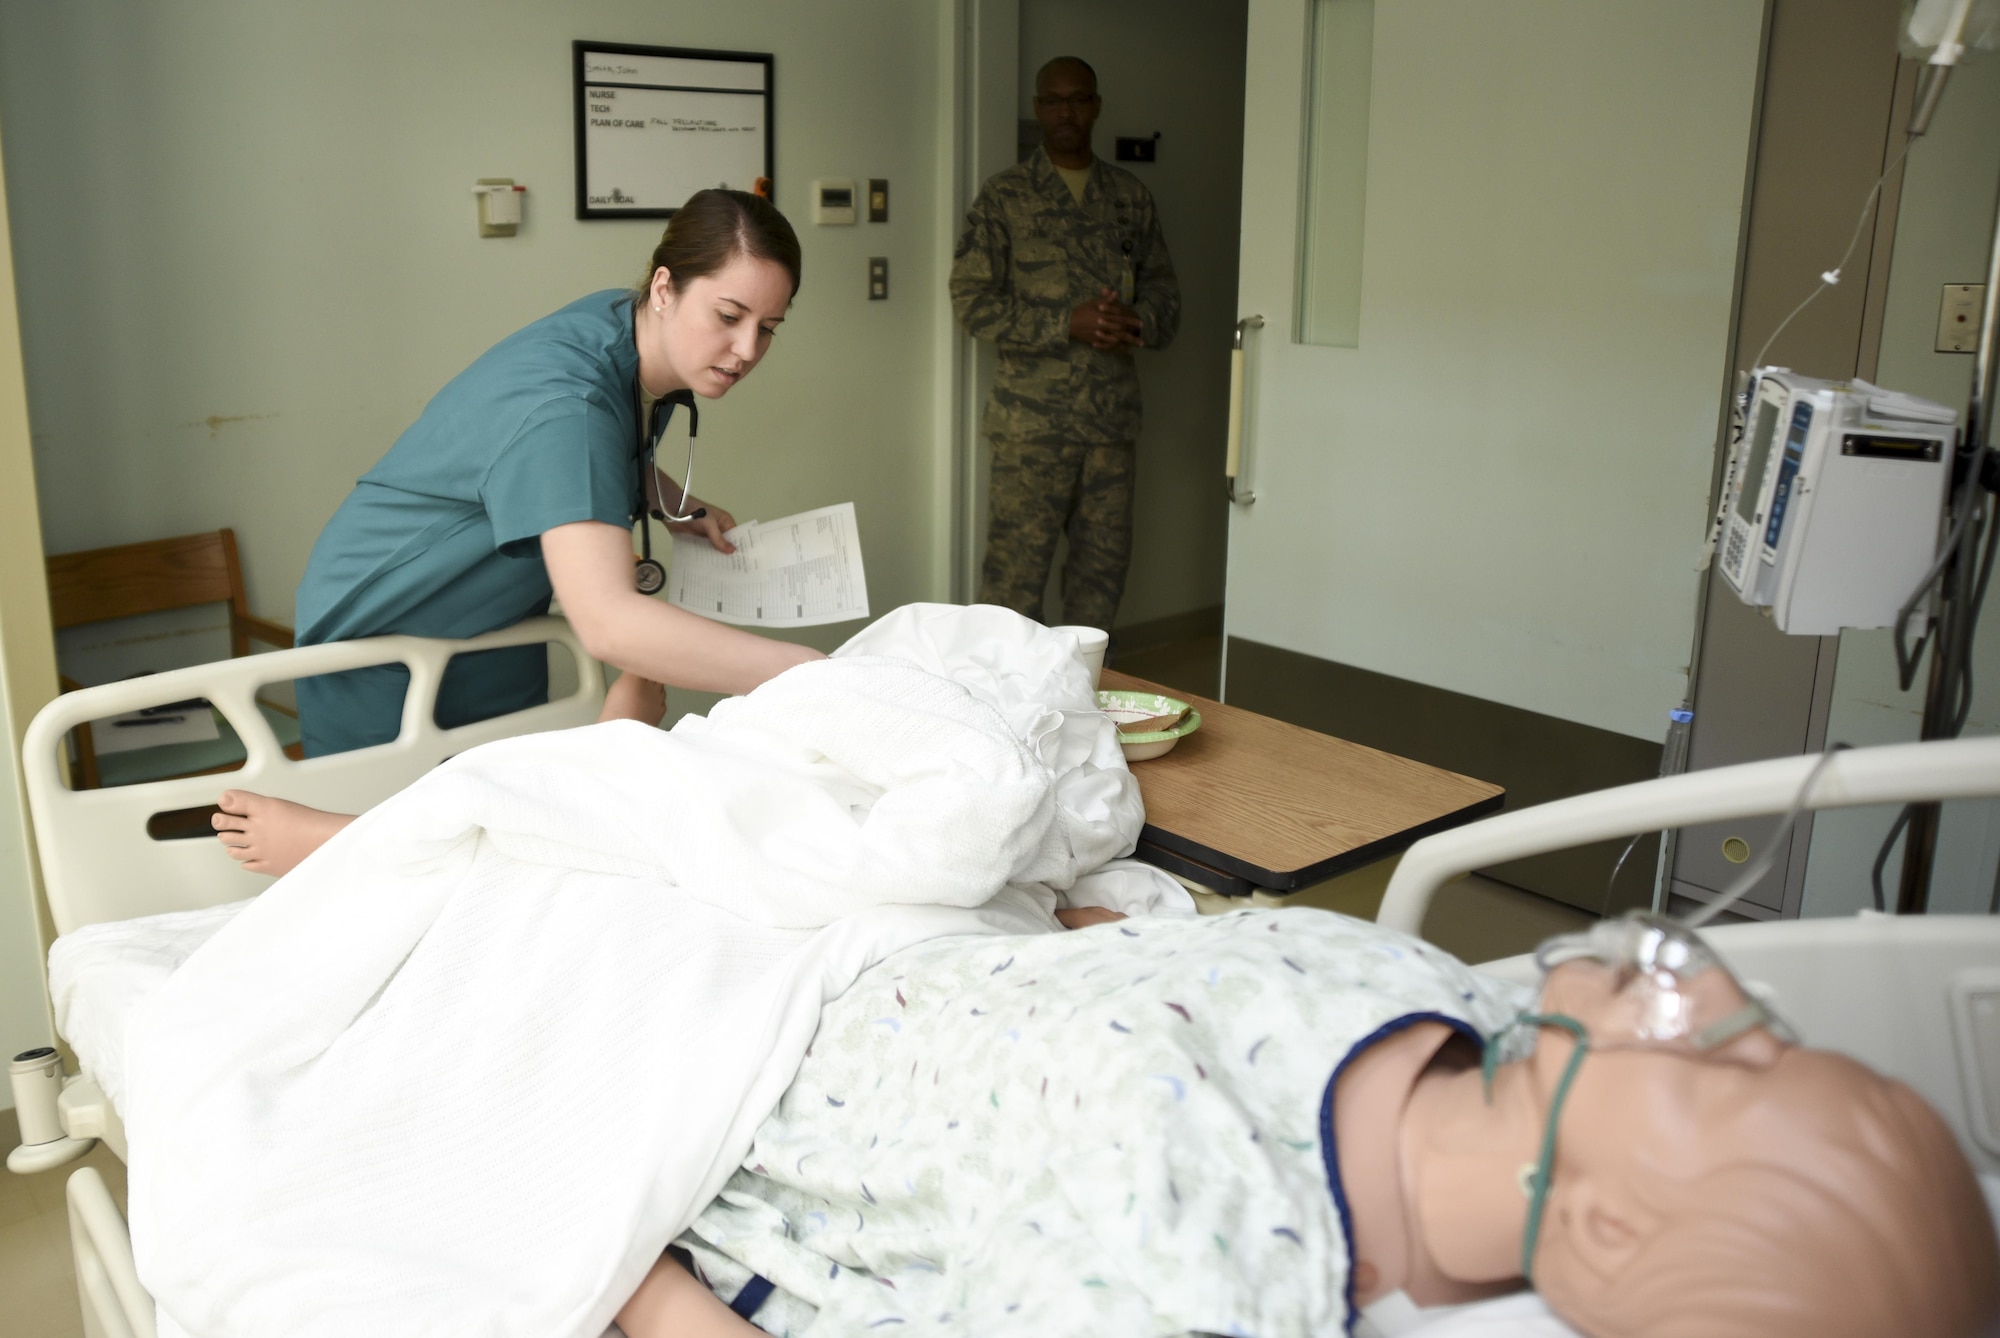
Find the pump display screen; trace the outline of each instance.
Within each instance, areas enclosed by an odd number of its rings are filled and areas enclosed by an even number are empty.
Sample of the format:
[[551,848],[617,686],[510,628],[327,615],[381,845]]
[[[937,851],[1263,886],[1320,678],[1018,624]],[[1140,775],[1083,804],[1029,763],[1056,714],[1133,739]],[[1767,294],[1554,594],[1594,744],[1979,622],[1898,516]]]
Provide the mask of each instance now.
[[1746,523],[1754,521],[1765,468],[1776,433],[1778,418],[1778,403],[1760,397],[1749,451],[1740,483],[1736,512]]
[[1813,419],[1813,406],[1808,403],[1798,403],[1795,408],[1777,480],[1774,487],[1765,536],[1766,561],[1771,561],[1771,553],[1775,551],[1784,522],[1792,489],[1802,464],[1803,454]]

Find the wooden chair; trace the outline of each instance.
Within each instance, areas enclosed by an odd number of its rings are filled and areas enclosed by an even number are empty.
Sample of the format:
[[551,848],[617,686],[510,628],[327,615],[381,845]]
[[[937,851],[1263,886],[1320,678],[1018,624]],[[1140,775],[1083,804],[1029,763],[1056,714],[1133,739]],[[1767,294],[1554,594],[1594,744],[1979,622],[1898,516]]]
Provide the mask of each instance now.
[[[229,605],[231,657],[247,656],[252,641],[283,649],[292,648],[295,636],[289,627],[252,615],[248,608],[233,530],[225,530],[51,556],[47,560],[53,626],[59,630],[94,622],[221,602]],[[75,746],[73,782],[77,788],[97,788],[102,782],[88,724],[72,732]],[[60,683],[65,692],[83,686],[65,676]],[[266,711],[290,714],[283,707],[259,701]],[[233,762],[219,766],[195,767],[194,771],[231,769]],[[296,745],[286,750],[297,756]]]

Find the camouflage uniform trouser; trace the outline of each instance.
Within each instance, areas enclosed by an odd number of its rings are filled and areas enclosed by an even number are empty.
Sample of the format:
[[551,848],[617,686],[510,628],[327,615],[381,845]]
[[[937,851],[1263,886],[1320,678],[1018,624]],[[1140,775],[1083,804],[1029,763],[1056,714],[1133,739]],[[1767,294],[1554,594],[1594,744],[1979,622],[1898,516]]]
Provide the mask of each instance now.
[[998,604],[1037,619],[1043,618],[1043,599],[1059,535],[1067,535],[1069,547],[1060,585],[1065,622],[1109,629],[1121,598],[1131,553],[1136,455],[1134,444],[1022,443],[993,438],[989,493],[991,517],[979,596],[980,602]]

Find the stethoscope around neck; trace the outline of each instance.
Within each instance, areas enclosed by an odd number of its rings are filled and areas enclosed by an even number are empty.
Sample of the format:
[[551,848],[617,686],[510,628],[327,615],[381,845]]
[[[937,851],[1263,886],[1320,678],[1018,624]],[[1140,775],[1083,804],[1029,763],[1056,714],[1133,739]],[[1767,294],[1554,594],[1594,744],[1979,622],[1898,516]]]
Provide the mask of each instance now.
[[635,567],[635,584],[639,593],[652,596],[664,588],[666,577],[665,567],[652,557],[649,519],[669,523],[689,522],[706,516],[706,508],[698,506],[685,514],[672,513],[646,504],[648,475],[658,476],[654,460],[657,446],[674,406],[685,406],[689,421],[688,457],[681,481],[681,507],[687,507],[691,488],[694,439],[698,434],[698,411],[691,390],[681,389],[656,399],[644,425],[634,422],[639,435],[635,450],[639,503],[639,521],[642,557]]

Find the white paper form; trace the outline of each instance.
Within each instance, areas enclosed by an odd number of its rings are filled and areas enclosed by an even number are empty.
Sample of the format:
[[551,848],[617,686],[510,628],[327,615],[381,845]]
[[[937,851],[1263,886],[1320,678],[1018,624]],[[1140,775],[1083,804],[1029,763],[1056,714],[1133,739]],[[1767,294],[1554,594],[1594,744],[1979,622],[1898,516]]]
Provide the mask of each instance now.
[[703,616],[738,625],[785,628],[868,618],[869,612],[864,569],[853,505],[850,501],[769,522],[748,521],[725,534],[737,550],[729,555],[716,551],[705,538],[675,534],[667,596],[671,603]]
[[149,715],[136,711],[93,722],[92,737],[94,751],[101,756],[160,746],[212,741],[221,737],[214,715],[207,704],[195,707]]

